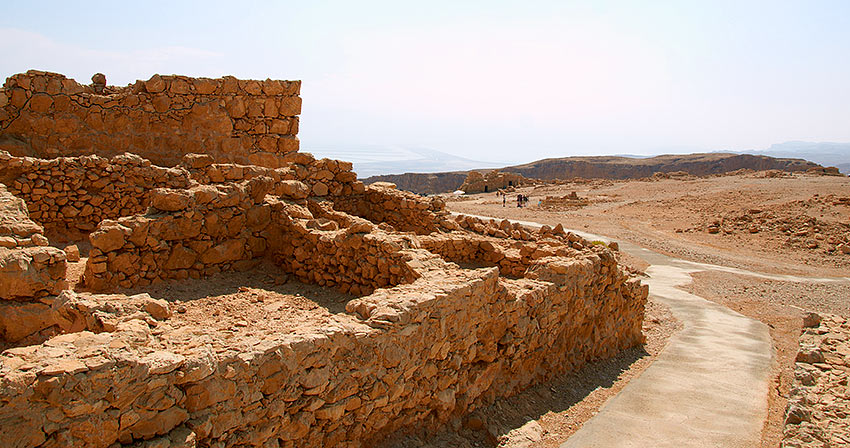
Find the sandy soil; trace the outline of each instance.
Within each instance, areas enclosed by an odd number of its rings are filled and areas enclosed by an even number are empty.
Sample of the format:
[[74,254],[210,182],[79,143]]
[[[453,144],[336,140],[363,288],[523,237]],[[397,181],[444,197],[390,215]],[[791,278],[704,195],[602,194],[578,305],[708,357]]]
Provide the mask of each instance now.
[[[547,224],[561,222],[567,227],[631,241],[662,253],[686,259],[768,272],[816,275],[847,276],[850,271],[850,254],[843,253],[839,246],[845,241],[850,242],[850,180],[846,177],[819,176],[799,174],[770,178],[762,172],[741,175],[647,181],[619,181],[601,180],[522,188],[517,191],[530,197],[527,207],[517,208],[514,203],[505,208],[494,193],[474,195],[459,201],[449,201],[448,206],[453,211],[537,221]],[[557,200],[574,192],[586,205],[570,205],[569,201]],[[716,221],[717,233],[709,233]]]
[[[764,272],[824,277],[850,277],[850,255],[841,249],[850,236],[850,193],[849,178],[763,172],[703,178],[662,179],[651,181],[621,181],[599,180],[523,188],[518,190],[531,198],[526,208],[504,207],[494,194],[475,195],[447,203],[450,210],[460,212],[555,224],[629,241],[674,257]],[[769,415],[763,430],[762,447],[776,447],[781,443],[787,399],[794,376],[794,359],[798,351],[803,309],[850,316],[850,283],[799,283],[767,280],[716,272],[695,273],[690,291],[769,325],[775,351],[774,386],[770,393]],[[641,262],[622,255],[620,261],[638,268],[646,268]]]

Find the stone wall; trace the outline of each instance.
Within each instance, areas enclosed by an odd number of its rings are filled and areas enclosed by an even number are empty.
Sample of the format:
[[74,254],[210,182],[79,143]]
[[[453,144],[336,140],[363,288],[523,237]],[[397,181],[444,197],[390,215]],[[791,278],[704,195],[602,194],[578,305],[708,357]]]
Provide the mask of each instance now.
[[[612,251],[555,228],[527,229],[516,224],[448,214],[441,200],[428,200],[381,185],[364,188],[346,163],[297,153],[298,83],[156,76],[123,89],[110,88],[99,75],[89,87],[55,74],[32,72],[10,77],[0,95],[0,145],[16,156],[0,152],[0,180],[27,202],[0,188],[0,285],[0,323],[1,343],[25,341],[0,353],[0,427],[4,444],[14,447],[223,447],[370,446],[394,431],[423,427],[434,430],[504,396],[639,343],[647,289],[618,266]],[[281,275],[355,295],[338,314],[279,293],[278,303],[264,304],[246,288],[227,296],[256,311],[248,321],[228,301],[212,312],[188,299],[172,313],[173,304],[142,294],[131,296],[114,293],[119,288],[140,288],[159,281],[209,277],[220,272],[249,270],[263,259],[275,263]],[[65,253],[48,245],[40,224],[91,233],[83,286],[110,295],[64,291]]]
[[4,185],[0,184],[0,350],[4,349],[7,344],[22,341],[49,328],[53,325],[50,308],[52,301],[51,295],[55,295],[68,286],[65,279],[67,266],[65,253],[59,249],[48,246],[48,239],[44,236],[42,227],[30,219],[24,201],[10,194]]
[[14,157],[0,150],[0,183],[6,184],[12,194],[25,200],[32,219],[40,223],[49,232],[58,232],[79,239],[93,230],[101,221],[143,213],[149,205],[149,192],[155,188],[187,188],[193,183],[188,172],[180,168],[165,168],[152,165],[150,161],[131,154],[123,154],[107,159],[96,155],[47,159],[24,157]]
[[48,246],[48,239],[44,236],[42,227],[30,219],[24,201],[10,194],[4,186],[0,183],[0,303],[9,300],[30,302],[51,294],[56,295],[65,287],[66,261],[65,254],[62,250]]
[[[246,180],[259,176],[271,177],[277,187],[283,181],[295,180],[304,183],[308,188],[304,197],[309,196],[323,197],[328,196],[346,196],[363,192],[365,187],[362,183],[357,181],[350,162],[327,159],[316,160],[308,153],[294,153],[284,158],[281,167],[277,168],[236,164],[216,163],[211,156],[203,154],[187,154],[181,163],[190,173],[192,178],[202,184],[213,184]],[[284,187],[278,194],[285,194],[288,187]]]
[[520,174],[514,173],[504,172],[497,170],[492,170],[483,174],[476,171],[470,171],[467,176],[464,182],[459,189],[468,194],[487,192],[494,192],[508,188],[517,187],[526,184],[530,181]]
[[371,293],[374,289],[411,281],[416,277],[398,251],[406,243],[403,237],[391,236],[364,220],[334,211],[326,204],[284,197],[264,196],[274,187],[269,177],[258,177],[240,184],[197,186],[187,190],[157,189],[152,194],[152,207],[148,214],[104,221],[90,236],[92,247],[85,271],[85,285],[95,291],[143,286],[162,280],[206,277],[224,271],[249,269],[267,254],[287,272],[306,282],[331,287],[356,295]]
[[[624,276],[609,253],[602,251],[571,259],[542,260],[529,273],[534,278],[511,280],[499,277],[496,269],[461,270],[420,249],[402,249],[419,278],[414,282],[385,289],[348,303],[349,315],[337,314],[311,332],[258,334],[247,332],[222,334],[200,327],[168,332],[155,330],[169,324],[168,314],[120,321],[112,332],[81,331],[52,338],[50,345],[15,348],[0,354],[0,416],[9,446],[78,446],[107,447],[115,443],[136,446],[329,446],[366,447],[394,430],[412,426],[434,428],[524,387],[639,343],[646,288]],[[109,296],[93,296],[87,301],[119,300]]]
[[[218,163],[209,155],[187,154],[178,167],[168,168],[153,165],[149,160],[127,153],[107,159],[96,155],[47,159],[11,156],[8,152],[0,151],[0,183],[7,185],[12,194],[25,200],[31,217],[42,225],[48,232],[61,234],[72,239],[84,239],[101,221],[144,213],[150,204],[150,192],[156,188],[185,189],[197,184],[221,184],[249,180],[263,175],[274,180],[274,194],[324,197],[352,195],[364,191],[363,183],[357,182],[350,163],[326,159],[315,160],[310,154],[296,153],[289,157],[279,169],[250,165]],[[288,181],[298,181],[302,186]],[[292,188],[297,188],[300,193],[295,193]]]
[[334,211],[329,204],[320,204],[310,200],[306,210],[294,204],[276,203],[273,209],[273,225],[268,238],[272,242],[275,262],[301,280],[310,283],[331,287],[353,295],[370,294],[377,288],[412,282],[417,276],[407,263],[411,259],[400,252],[401,248],[416,245],[409,238],[384,232],[368,222],[343,213]]
[[104,220],[89,237],[92,247],[86,265],[84,276],[86,287],[96,291],[110,290],[119,287],[129,288],[167,279],[202,278],[222,271],[250,269],[253,260],[264,255],[268,244],[263,232],[271,220],[271,207],[263,202],[266,194],[273,186],[269,177],[258,177],[238,184],[196,186],[187,190],[159,189],[152,191],[151,208],[148,214],[123,217],[116,220]]
[[107,87],[99,93],[95,85],[82,85],[62,75],[31,70],[8,78],[0,93],[0,148],[13,154],[47,158],[95,154],[106,157],[132,152],[163,166],[175,166],[186,153],[208,153],[220,160],[278,167],[283,156],[297,151],[299,147],[297,136],[301,108],[300,81],[256,80],[241,80],[231,77],[216,79],[156,75],[123,88]]
[[367,186],[361,195],[345,195],[334,199],[334,208],[367,219],[375,223],[386,223],[400,231],[427,234],[438,230],[440,219],[446,216],[445,204],[440,198],[423,198],[412,193],[397,190],[394,184],[379,182]]

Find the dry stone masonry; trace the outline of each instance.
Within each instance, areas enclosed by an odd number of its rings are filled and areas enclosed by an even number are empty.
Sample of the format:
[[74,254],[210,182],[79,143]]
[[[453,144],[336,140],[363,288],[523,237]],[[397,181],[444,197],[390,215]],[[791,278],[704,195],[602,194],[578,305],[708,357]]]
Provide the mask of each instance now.
[[[4,90],[1,143],[12,152],[0,152],[0,331],[0,432],[7,447],[237,447],[371,446],[393,432],[424,428],[434,430],[502,397],[642,342],[641,327],[648,289],[617,264],[614,248],[593,244],[559,227],[533,230],[514,223],[449,214],[443,202],[400,191],[391,184],[362,185],[347,162],[315,158],[290,149],[264,150],[257,142],[273,133],[278,142],[295,136],[295,128],[271,130],[268,117],[296,117],[281,103],[296,98],[298,82],[214,80],[156,76],[123,90],[110,87],[97,75],[92,86],[82,86],[59,75],[30,72],[10,78]],[[212,314],[203,306],[215,297],[190,300],[151,295],[154,287],[252,272],[260,266],[347,300],[335,313],[308,300],[245,286]],[[103,119],[174,120],[174,125],[104,127],[95,134],[78,122],[71,136],[54,125],[93,103]],[[225,110],[231,127],[206,128],[189,116],[196,107],[209,117]],[[79,243],[64,250],[49,245],[46,230]],[[69,290],[65,269],[84,265],[82,280]],[[223,150],[222,129],[228,141],[252,142],[237,151]],[[182,142],[182,150],[164,154],[168,143]],[[253,156],[262,152],[275,155],[274,163]],[[127,133],[145,136],[136,142]]]
[[140,81],[123,88],[107,87],[99,92],[96,85],[82,85],[59,74],[31,70],[8,78],[0,93],[0,148],[13,154],[46,158],[95,154],[106,157],[132,152],[163,166],[174,166],[186,153],[208,153],[222,160],[277,167],[281,156],[298,151],[298,116],[301,110],[300,81],[256,80],[241,80],[231,77],[217,79],[154,75],[148,81]]

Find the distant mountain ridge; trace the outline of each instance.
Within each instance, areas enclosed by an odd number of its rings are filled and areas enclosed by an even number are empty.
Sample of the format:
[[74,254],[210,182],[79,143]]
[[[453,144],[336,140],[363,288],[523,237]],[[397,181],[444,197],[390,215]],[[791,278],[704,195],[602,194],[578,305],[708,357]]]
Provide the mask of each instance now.
[[[559,179],[584,178],[628,179],[648,177],[657,172],[686,171],[694,175],[720,174],[741,169],[763,170],[774,169],[789,171],[804,171],[821,165],[801,159],[791,158],[778,158],[762,155],[719,153],[701,153],[703,154],[666,155],[644,158],[637,158],[617,156],[598,156],[550,158],[529,163],[501,168],[502,171],[518,173],[526,177],[549,180]],[[374,176],[362,179],[367,184],[379,181],[389,181],[397,184],[399,188],[422,194],[444,193],[456,190],[463,182],[468,171],[424,174],[409,173],[398,175],[388,175]]]
[[843,174],[850,174],[850,143],[791,141],[772,145],[767,149],[752,151],[743,151],[746,153],[776,157],[786,157],[802,158],[819,164],[825,166],[836,166]]

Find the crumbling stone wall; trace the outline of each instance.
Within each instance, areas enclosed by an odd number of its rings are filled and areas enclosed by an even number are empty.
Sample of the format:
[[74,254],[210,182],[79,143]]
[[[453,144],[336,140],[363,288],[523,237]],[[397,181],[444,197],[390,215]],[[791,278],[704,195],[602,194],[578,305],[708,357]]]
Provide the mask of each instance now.
[[4,185],[0,184],[0,349],[4,348],[5,344],[21,341],[52,326],[50,306],[52,300],[49,296],[57,294],[67,286],[65,279],[67,266],[65,253],[59,249],[48,246],[48,239],[44,236],[42,227],[30,219],[24,201],[10,194]]
[[196,186],[188,190],[158,189],[152,192],[150,213],[103,221],[89,237],[92,247],[86,265],[84,276],[86,286],[97,292],[122,287],[146,286],[156,281],[171,279],[199,278],[230,270],[246,270],[253,266],[252,261],[264,255],[268,244],[263,234],[271,219],[271,207],[262,201],[272,185],[271,178],[259,177],[239,184]]
[[[106,447],[118,442],[125,446],[143,440],[173,446],[367,446],[391,431],[410,426],[435,427],[529,385],[641,342],[640,326],[647,289],[622,274],[611,256],[603,251],[572,259],[545,260],[536,266],[532,279],[501,279],[496,269],[458,270],[423,250],[404,250],[420,278],[412,283],[383,289],[347,304],[350,315],[339,314],[314,331],[284,334],[236,333],[225,335],[198,328],[175,332],[153,331],[143,318],[120,322],[114,331],[96,334],[87,330],[53,338],[50,345],[10,349],[0,356],[0,418],[9,430],[4,439],[12,446],[83,446]],[[168,325],[167,313],[159,316],[160,324]]]
[[487,192],[494,192],[508,188],[517,187],[526,184],[530,181],[520,174],[514,173],[504,172],[497,170],[492,170],[483,174],[477,171],[470,171],[467,176],[464,182],[459,189],[468,194]]
[[275,194],[304,198],[310,196],[352,195],[365,190],[363,184],[357,181],[349,163],[325,159],[316,160],[309,154],[297,153],[287,159],[283,167],[273,168],[250,165],[218,163],[209,155],[189,154],[184,157],[179,166],[171,168],[160,167],[136,155],[127,153],[107,159],[96,155],[47,159],[11,156],[8,152],[0,151],[0,183],[6,184],[12,194],[26,201],[30,216],[50,232],[59,232],[71,238],[82,239],[102,221],[144,213],[150,205],[150,192],[156,188],[186,189],[195,184],[220,184],[243,181],[266,175],[273,180]]
[[407,263],[411,259],[400,252],[401,248],[415,245],[412,241],[401,236],[386,233],[368,222],[331,209],[329,204],[320,204],[310,201],[307,210],[293,210],[298,206],[278,203],[273,218],[275,225],[269,238],[273,243],[274,258],[277,263],[303,281],[324,286],[328,286],[353,295],[370,294],[377,288],[412,282],[417,276]]
[[8,152],[0,151],[0,183],[6,184],[12,194],[26,201],[30,216],[50,232],[58,232],[79,238],[91,232],[103,220],[143,213],[149,205],[149,192],[155,188],[188,188],[193,182],[186,170],[179,168],[165,168],[152,165],[150,161],[133,154],[122,154],[108,159],[95,155],[49,159],[11,156]]
[[0,302],[9,300],[30,302],[51,294],[55,295],[65,287],[66,259],[63,251],[49,246],[42,227],[30,219],[24,201],[10,194],[4,185],[0,184]]
[[[277,168],[237,164],[215,163],[211,156],[203,154],[190,154],[185,156],[180,165],[189,170],[193,179],[202,184],[210,184],[243,181],[259,176],[271,177],[277,186],[281,181],[295,180],[305,184],[308,188],[303,196],[346,196],[363,192],[365,188],[362,183],[357,181],[350,162],[327,159],[317,160],[307,153],[294,153],[285,158],[281,167]],[[278,194],[286,194],[287,189],[283,189]]]
[[156,75],[123,88],[107,87],[99,94],[95,86],[82,85],[60,74],[32,70],[8,78],[0,92],[0,148],[13,154],[47,158],[95,154],[106,157],[132,152],[163,166],[175,166],[186,153],[208,153],[221,160],[275,167],[279,166],[283,156],[297,151],[299,147],[297,136],[301,108],[300,81],[256,80],[241,80],[231,77],[216,79]]
[[[5,445],[16,447],[83,446],[265,447],[368,446],[399,428],[434,428],[530,385],[639,343],[647,289],[617,266],[611,251],[564,232],[562,227],[531,230],[509,222],[450,216],[439,199],[427,201],[382,185],[365,189],[346,163],[296,153],[298,83],[154,77],[124,89],[109,88],[99,75],[89,88],[55,74],[32,72],[10,78],[0,95],[0,146],[17,155],[85,155],[47,160],[2,155],[4,177],[50,225],[75,225],[96,196],[126,195],[131,199],[97,212],[103,219],[90,235],[91,247],[84,274],[85,286],[97,291],[143,286],[165,279],[203,278],[223,271],[248,269],[265,257],[302,281],[335,288],[359,297],[346,303],[346,312],[306,318],[294,331],[281,331],[277,318],[257,313],[265,325],[239,324],[225,331],[172,314],[169,303],[144,295],[58,293],[62,286],[47,266],[65,269],[64,252],[47,246],[42,227],[28,219],[25,203],[0,189],[0,205],[14,210],[0,215],[0,250],[15,252],[14,264],[28,268],[28,249],[44,251],[51,262],[36,266],[44,256],[31,255],[36,277],[47,271],[50,281],[26,281],[27,290],[0,298],[0,315],[27,321],[27,329],[0,321],[4,337],[61,328],[64,334],[0,352],[0,427]],[[102,157],[132,150],[158,164],[181,166],[166,170],[136,156]],[[151,174],[153,182],[140,184],[139,172]],[[499,267],[458,266],[450,261]],[[70,203],[78,215],[61,210]]]
[[440,220],[448,214],[445,208],[445,203],[439,198],[423,198],[414,194],[396,189],[394,184],[381,182],[377,182],[366,187],[362,194],[354,195],[344,195],[334,199],[334,208],[367,219],[375,223],[386,223],[393,226],[396,230],[421,234],[428,234],[438,230]]

